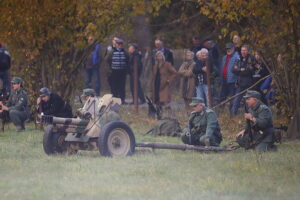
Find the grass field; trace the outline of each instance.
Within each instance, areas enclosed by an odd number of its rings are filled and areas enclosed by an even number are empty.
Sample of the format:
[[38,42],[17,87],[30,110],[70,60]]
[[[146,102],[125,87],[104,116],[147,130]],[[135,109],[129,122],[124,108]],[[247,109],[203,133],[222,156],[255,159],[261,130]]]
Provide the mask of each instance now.
[[[42,141],[43,133],[35,129],[33,124],[28,124],[25,132],[20,134],[15,132],[12,124],[4,133],[0,132],[0,199],[41,199],[45,200],[50,199],[135,199],[184,199],[188,200],[197,199],[221,199],[227,200],[244,199],[281,200],[285,199],[294,200],[299,199],[300,179],[300,141],[286,142],[280,145],[278,152],[259,154],[252,151],[245,151],[241,149],[228,153],[207,153],[187,152],[172,150],[138,151],[134,156],[122,158],[105,158],[100,156],[98,152],[87,152],[81,151],[76,155],[67,156],[63,155],[48,156],[43,152]],[[141,134],[152,126],[153,121],[146,119],[145,115],[135,116],[130,108],[122,111],[122,116],[126,115],[125,121],[130,124],[136,135],[136,141],[155,141],[180,143],[179,138],[154,137],[149,135],[142,138]],[[232,121],[225,117],[222,121],[223,126],[228,124],[224,130],[227,139],[222,144],[229,142],[232,132],[239,128],[239,119]]]

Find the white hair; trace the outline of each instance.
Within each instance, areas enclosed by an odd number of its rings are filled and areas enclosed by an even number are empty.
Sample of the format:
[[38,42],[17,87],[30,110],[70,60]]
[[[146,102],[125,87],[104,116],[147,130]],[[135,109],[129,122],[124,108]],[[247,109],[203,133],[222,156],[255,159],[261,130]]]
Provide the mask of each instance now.
[[197,52],[196,54],[197,58],[201,53],[207,53],[208,55],[208,50],[205,48],[203,48]]

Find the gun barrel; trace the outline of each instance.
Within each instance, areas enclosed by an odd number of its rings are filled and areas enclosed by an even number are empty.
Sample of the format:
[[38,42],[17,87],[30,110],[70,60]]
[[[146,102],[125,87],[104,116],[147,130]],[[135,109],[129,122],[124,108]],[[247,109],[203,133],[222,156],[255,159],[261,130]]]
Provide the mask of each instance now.
[[43,117],[42,115],[42,123],[47,124],[55,124],[72,125],[83,126],[87,126],[87,125],[89,122],[89,120],[85,120],[74,118],[66,118],[56,117],[44,115]]
[[162,143],[159,142],[155,143],[148,143],[138,142],[140,143],[136,143],[136,147],[146,147],[156,149],[167,149],[186,150],[191,150],[203,152],[208,152],[212,151],[215,152],[224,151],[228,151],[235,150],[230,148],[224,147],[220,147],[210,146],[206,147],[202,146],[198,146],[183,144]]

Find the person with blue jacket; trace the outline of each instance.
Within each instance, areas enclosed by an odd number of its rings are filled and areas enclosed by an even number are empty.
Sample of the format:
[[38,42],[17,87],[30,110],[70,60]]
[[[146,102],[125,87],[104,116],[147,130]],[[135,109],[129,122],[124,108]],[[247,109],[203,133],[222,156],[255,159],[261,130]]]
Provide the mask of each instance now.
[[[226,45],[226,55],[223,57],[221,67],[221,87],[220,98],[220,102],[224,101],[226,98],[235,95],[235,91],[236,89],[235,84],[237,79],[236,75],[232,72],[232,68],[233,69],[235,64],[240,60],[239,55],[235,50],[234,44],[233,43],[229,43],[227,44]],[[232,102],[231,100],[229,110],[230,108],[230,112],[232,108]]]
[[93,76],[95,76],[95,88],[96,96],[100,96],[100,89],[101,85],[100,80],[100,76],[99,72],[101,60],[100,51],[100,45],[98,44],[94,44],[95,40],[93,36],[89,36],[88,40],[88,44],[92,46],[93,48],[92,52],[89,54],[87,58],[85,64],[84,62],[84,67],[86,75],[85,88],[92,88],[91,85]]

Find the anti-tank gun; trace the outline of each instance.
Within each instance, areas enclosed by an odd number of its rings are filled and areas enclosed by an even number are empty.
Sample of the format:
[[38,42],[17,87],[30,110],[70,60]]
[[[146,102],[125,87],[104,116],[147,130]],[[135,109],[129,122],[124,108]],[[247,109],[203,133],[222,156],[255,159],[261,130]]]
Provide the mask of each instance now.
[[70,154],[75,153],[79,150],[99,151],[102,156],[124,156],[133,154],[135,149],[135,139],[132,131],[126,123],[120,121],[120,118],[118,113],[118,109],[121,103],[121,100],[117,98],[113,98],[112,95],[105,95],[99,100],[99,104],[92,108],[97,111],[91,114],[90,119],[72,118],[64,118],[49,116],[41,116],[41,122],[46,126],[43,141],[44,150],[47,154],[64,153]]

